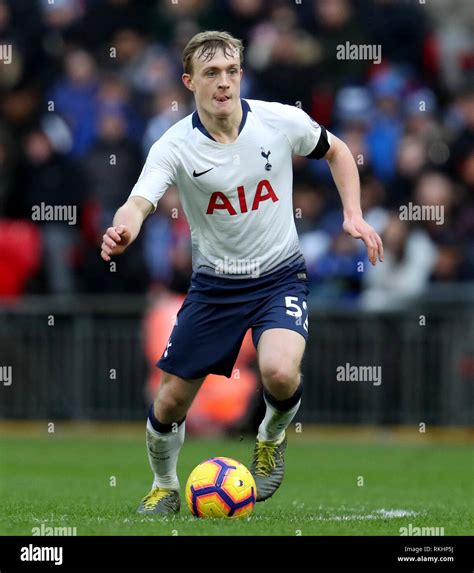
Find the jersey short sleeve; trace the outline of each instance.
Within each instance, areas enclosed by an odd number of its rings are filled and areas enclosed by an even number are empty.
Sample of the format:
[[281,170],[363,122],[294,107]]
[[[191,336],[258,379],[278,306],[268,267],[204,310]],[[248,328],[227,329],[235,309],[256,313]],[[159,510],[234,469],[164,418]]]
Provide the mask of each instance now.
[[129,196],[137,196],[144,197],[153,204],[155,211],[159,200],[170,186],[174,184],[175,180],[176,168],[172,154],[166,144],[164,137],[154,143],[149,152],[145,164],[139,177]]
[[329,135],[324,127],[320,125],[305,112],[300,108],[289,105],[280,104],[282,113],[281,122],[282,128],[290,143],[294,154],[316,158],[322,158],[330,147]]

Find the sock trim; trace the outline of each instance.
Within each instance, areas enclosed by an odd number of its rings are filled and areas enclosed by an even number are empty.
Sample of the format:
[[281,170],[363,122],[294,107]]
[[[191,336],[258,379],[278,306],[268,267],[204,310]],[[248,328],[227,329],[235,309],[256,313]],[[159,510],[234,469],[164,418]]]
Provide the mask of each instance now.
[[170,433],[173,428],[173,424],[177,423],[179,427],[185,420],[187,416],[184,416],[181,420],[167,424],[162,423],[158,420],[154,414],[154,405],[152,404],[149,410],[148,418],[153,428],[156,432],[163,433]]
[[303,390],[303,383],[302,379],[300,383],[294,394],[288,398],[284,400],[279,400],[272,396],[264,387],[264,399],[272,406],[276,409],[281,412],[285,412],[291,410],[298,403],[301,398]]

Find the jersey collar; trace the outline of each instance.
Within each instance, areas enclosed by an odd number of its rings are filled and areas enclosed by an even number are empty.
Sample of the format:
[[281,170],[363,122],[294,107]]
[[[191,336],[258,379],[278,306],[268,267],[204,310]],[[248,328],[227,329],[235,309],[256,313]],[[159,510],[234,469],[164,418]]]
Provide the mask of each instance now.
[[[192,116],[192,124],[193,128],[197,128],[207,137],[213,141],[217,142],[207,130],[202,123],[200,119],[197,111],[195,111]],[[239,128],[238,134],[240,134],[246,122],[248,113],[251,109],[248,102],[241,98],[241,104],[243,112],[241,122]]]

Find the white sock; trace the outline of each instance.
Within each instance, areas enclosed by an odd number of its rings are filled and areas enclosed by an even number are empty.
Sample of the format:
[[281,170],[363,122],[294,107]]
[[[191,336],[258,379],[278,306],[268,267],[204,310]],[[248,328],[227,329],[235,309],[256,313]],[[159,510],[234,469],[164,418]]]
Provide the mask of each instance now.
[[184,442],[185,432],[185,420],[177,427],[177,431],[172,431],[164,433],[157,432],[153,427],[149,419],[147,420],[146,441],[149,462],[154,475],[153,487],[161,487],[175,490],[179,490],[179,483],[176,470],[178,457],[181,448]]
[[268,441],[278,443],[284,440],[285,431],[293,419],[297,412],[301,403],[301,398],[294,407],[289,410],[283,412],[273,407],[264,397],[266,405],[266,411],[265,416],[259,427],[258,432],[257,439],[261,441]]

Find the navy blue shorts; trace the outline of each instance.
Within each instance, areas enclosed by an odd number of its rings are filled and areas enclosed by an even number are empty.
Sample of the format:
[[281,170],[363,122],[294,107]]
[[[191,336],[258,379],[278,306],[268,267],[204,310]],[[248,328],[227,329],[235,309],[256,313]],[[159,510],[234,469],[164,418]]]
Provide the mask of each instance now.
[[245,335],[248,329],[252,329],[252,339],[256,348],[263,331],[273,328],[284,328],[298,332],[307,340],[308,332],[307,296],[309,292],[305,264],[300,262],[256,279],[231,279],[194,273],[187,296],[179,312],[166,348],[157,366],[166,372],[188,379],[200,378],[210,374],[223,375],[230,378]]

